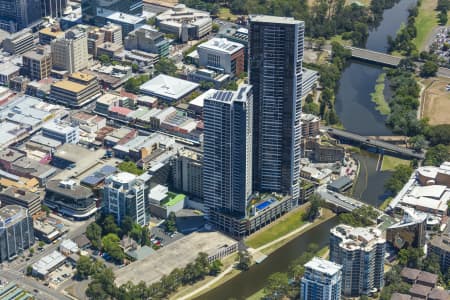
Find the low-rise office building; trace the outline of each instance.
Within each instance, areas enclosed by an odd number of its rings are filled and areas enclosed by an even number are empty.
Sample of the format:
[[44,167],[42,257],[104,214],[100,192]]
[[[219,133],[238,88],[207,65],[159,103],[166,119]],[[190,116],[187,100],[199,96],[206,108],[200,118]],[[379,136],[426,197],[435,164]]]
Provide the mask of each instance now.
[[171,9],[169,9],[156,16],[156,24],[162,32],[174,35],[183,42],[199,39],[209,34],[212,30],[212,18],[208,12],[189,8],[182,4],[178,4]]
[[48,255],[42,258],[38,261],[32,265],[32,275],[36,277],[38,277],[42,279],[47,279],[50,273],[57,269],[59,267],[63,265],[67,258],[66,256],[56,250],[55,250]]
[[96,77],[92,75],[84,73],[78,72],[72,74],[66,79],[57,82],[51,85],[50,100],[72,107],[80,107],[92,101],[93,101],[101,95],[100,88]]
[[53,139],[58,141],[62,143],[62,144],[66,143],[70,143],[74,144],[78,143],[80,138],[79,134],[79,130],[78,126],[71,126],[70,124],[66,124],[61,122],[57,123],[53,121],[43,124],[42,131],[42,136]]
[[32,219],[26,208],[16,205],[10,205],[0,208],[0,262],[8,261],[23,253],[23,251],[27,249],[33,245],[35,241]]
[[97,211],[96,200],[91,189],[78,184],[72,180],[63,181],[55,180],[51,180],[46,185],[46,194],[43,203],[47,206],[66,216],[68,216],[78,220],[86,219],[92,216]]
[[0,63],[0,84],[7,86],[9,86],[10,83],[12,79],[16,78],[20,73],[20,67],[10,62]]
[[29,215],[33,215],[41,210],[41,197],[39,193],[32,192],[23,188],[10,187],[0,192],[0,200],[1,206],[12,205],[17,205],[26,208],[28,211]]
[[235,76],[239,76],[244,70],[244,47],[242,44],[230,41],[224,38],[213,38],[199,45],[197,49],[199,56],[199,62],[200,66],[209,68],[217,71]]
[[22,59],[23,64],[22,69],[25,75],[26,75],[32,80],[40,80],[49,77],[51,73],[52,65],[52,57],[50,51],[48,47],[40,47],[29,51],[23,54]]
[[149,205],[149,210],[151,214],[159,218],[164,219],[168,217],[171,212],[175,213],[179,211],[184,208],[186,196],[182,194],[177,194],[169,192],[168,187],[161,185],[157,185],[151,189],[148,197]]
[[128,14],[121,12],[116,11],[114,12],[105,9],[105,10],[97,12],[97,16],[105,19],[106,23],[109,22],[121,26],[123,36],[127,36],[131,32],[136,29],[146,24],[146,19],[142,17],[135,15]]
[[161,74],[156,77],[151,79],[140,86],[141,93],[151,96],[157,97],[157,98],[170,103],[178,101],[189,95],[199,87],[199,84],[188,81],[170,76]]
[[125,38],[125,49],[130,50],[138,50],[146,52],[158,54],[161,57],[167,57],[169,54],[169,50],[170,42],[164,36],[164,34],[158,31],[149,25],[145,25],[129,33]]
[[15,33],[9,36],[3,40],[2,46],[5,51],[11,54],[15,55],[19,55],[24,53],[30,50],[34,47],[33,36],[29,29],[25,29],[25,30]]

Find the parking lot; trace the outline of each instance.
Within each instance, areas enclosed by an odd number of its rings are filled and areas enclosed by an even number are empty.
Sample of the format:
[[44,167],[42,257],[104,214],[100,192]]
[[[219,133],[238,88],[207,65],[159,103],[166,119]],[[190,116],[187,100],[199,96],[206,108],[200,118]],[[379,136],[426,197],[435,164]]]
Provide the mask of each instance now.
[[151,230],[151,237],[152,245],[155,244],[161,247],[163,247],[183,237],[184,235],[178,232],[171,234],[165,232],[164,224],[161,225],[157,227],[153,227]]
[[49,278],[49,286],[53,288],[56,288],[61,284],[67,280],[71,278],[72,278],[76,271],[76,270],[70,263],[66,263],[52,272]]

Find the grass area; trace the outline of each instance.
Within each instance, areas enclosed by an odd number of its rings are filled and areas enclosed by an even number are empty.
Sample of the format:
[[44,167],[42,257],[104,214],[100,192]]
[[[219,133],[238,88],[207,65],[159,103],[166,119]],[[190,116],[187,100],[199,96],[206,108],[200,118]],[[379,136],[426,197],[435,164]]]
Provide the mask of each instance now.
[[118,169],[124,172],[128,172],[136,175],[140,175],[144,173],[145,172],[144,170],[139,168],[134,162],[130,161],[125,161],[123,162],[122,162],[118,165],[117,166]]
[[371,96],[372,102],[376,103],[376,105],[375,109],[381,113],[379,114],[385,115],[389,115],[391,111],[389,106],[384,96],[385,81],[386,75],[385,73],[381,73],[376,82],[375,88],[375,92],[371,93]]
[[261,252],[266,255],[269,255],[284,245],[288,243],[305,232],[326,221],[335,216],[336,214],[331,211],[332,210],[322,208],[321,210],[322,212],[320,217],[318,218],[312,223],[307,224],[307,226],[301,230],[296,234],[289,237],[262,250]]
[[346,40],[342,39],[342,35],[337,35],[333,36],[330,40],[332,42],[334,41],[340,43],[342,45],[346,46],[350,46],[352,45],[352,41],[350,40]]
[[395,170],[395,167],[399,165],[410,165],[410,162],[411,161],[398,158],[391,156],[384,155],[382,164],[381,169],[381,171],[391,171]]
[[237,16],[232,13],[231,12],[229,8],[226,8],[222,7],[221,9],[220,7],[218,14],[218,18],[224,20],[233,21],[237,20]]
[[305,222],[302,218],[306,210],[309,206],[309,204],[306,204],[294,211],[287,214],[271,224],[265,228],[252,235],[246,239],[246,245],[253,248],[257,248],[270,242],[302,226]]
[[329,252],[329,246],[326,246],[324,247],[317,252],[316,256],[324,258],[328,258]]
[[354,3],[362,6],[366,6],[366,7],[370,6],[371,2],[371,0],[346,0],[346,5],[350,5]]
[[426,1],[422,1],[421,5],[419,8],[419,13],[415,21],[415,25],[417,32],[417,36],[413,41],[419,51],[424,50],[427,41],[429,36],[434,28],[438,26],[437,17],[437,13],[435,10],[437,6],[437,0],[428,0]]
[[391,201],[392,201],[393,197],[388,197],[379,207],[379,209],[383,211],[387,208]]

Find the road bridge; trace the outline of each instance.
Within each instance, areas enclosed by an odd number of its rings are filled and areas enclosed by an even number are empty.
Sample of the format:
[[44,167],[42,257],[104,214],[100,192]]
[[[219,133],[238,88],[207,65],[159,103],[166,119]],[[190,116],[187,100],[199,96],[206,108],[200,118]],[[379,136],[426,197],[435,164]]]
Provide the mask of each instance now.
[[[325,202],[334,208],[337,213],[344,212],[350,212],[356,209],[365,206],[369,206],[361,201],[355,199],[333,191],[331,191],[324,185],[318,187],[317,192]],[[384,213],[378,209],[374,207],[374,209],[381,215]]]
[[[401,61],[402,57],[392,55],[371,50],[355,47],[347,46],[344,48],[351,50],[352,58],[363,61],[367,62],[374,63],[384,66],[391,67],[397,67]],[[437,70],[436,76],[450,78],[450,69],[442,67],[439,67],[438,72]],[[417,70],[418,72],[423,64],[422,62],[421,62],[416,62]]]
[[323,127],[328,134],[344,143],[353,144],[358,146],[362,146],[369,150],[377,153],[386,154],[399,157],[411,159],[424,159],[424,154],[415,151],[411,149],[406,148],[397,146],[383,141],[373,139],[343,130],[333,128],[329,127]]

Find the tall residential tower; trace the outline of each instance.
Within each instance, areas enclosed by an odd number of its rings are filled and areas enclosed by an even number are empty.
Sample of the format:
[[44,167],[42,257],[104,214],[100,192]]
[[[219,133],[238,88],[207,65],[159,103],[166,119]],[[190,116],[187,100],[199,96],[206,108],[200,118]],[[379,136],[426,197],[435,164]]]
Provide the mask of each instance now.
[[294,206],[297,202],[299,197],[299,180],[301,151],[300,147],[301,127],[300,121],[302,88],[302,71],[304,28],[304,22],[296,20],[292,18],[256,15],[250,17],[249,44],[249,82],[253,87],[253,177],[253,188],[259,192],[274,192],[292,195]]
[[234,218],[246,218],[247,204],[252,192],[252,96],[251,85],[241,85],[236,92],[230,91],[216,91],[204,100],[204,155],[203,178],[203,193],[205,205],[209,214],[210,222],[223,231],[235,234],[235,229],[230,226],[226,216]]
[[304,265],[305,269],[304,275],[301,280],[301,300],[341,300],[342,266],[321,258],[315,257]]

